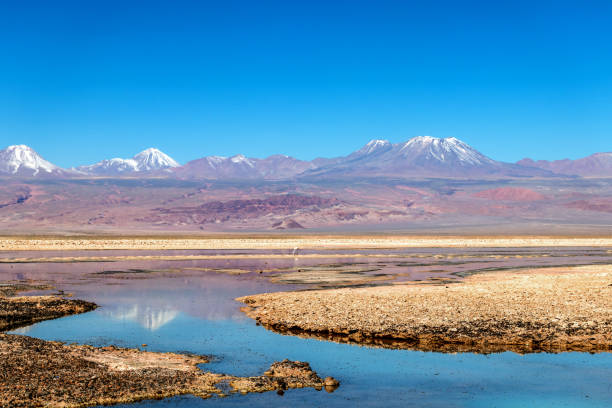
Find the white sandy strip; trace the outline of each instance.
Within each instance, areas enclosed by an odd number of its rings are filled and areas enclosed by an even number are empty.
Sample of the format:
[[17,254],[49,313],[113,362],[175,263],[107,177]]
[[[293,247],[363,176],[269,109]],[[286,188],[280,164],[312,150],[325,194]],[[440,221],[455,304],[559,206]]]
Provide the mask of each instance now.
[[0,237],[0,251],[45,250],[163,250],[181,249],[186,250],[211,249],[263,250],[280,249],[379,249],[388,248],[392,249],[409,248],[443,247],[447,248],[494,247],[612,247],[612,237],[508,237],[459,237],[387,236],[383,237],[351,236],[290,237],[258,238],[239,237],[221,238],[114,238],[110,239],[102,238],[31,238]]

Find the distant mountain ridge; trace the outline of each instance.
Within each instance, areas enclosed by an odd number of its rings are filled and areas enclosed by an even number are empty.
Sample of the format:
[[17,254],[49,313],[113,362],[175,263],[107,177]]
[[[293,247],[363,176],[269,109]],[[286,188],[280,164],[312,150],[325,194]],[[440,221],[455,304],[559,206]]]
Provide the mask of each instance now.
[[360,149],[349,155],[335,160],[314,170],[304,173],[305,177],[387,177],[477,177],[498,176],[517,177],[552,176],[550,172],[537,168],[526,169],[519,165],[496,161],[484,155],[465,143],[455,138],[437,138],[429,136],[418,136],[402,143],[392,144],[385,140],[373,140]]
[[91,165],[68,169],[63,169],[45,160],[32,149],[24,145],[10,146],[0,152],[0,174],[27,177],[49,176],[54,177],[80,177],[95,176],[118,177],[144,177],[157,176],[184,179],[225,180],[279,180],[294,179],[299,180],[361,177],[424,178],[506,178],[576,176],[612,177],[612,153],[597,153],[579,160],[538,161],[524,159],[516,163],[499,162],[484,155],[469,145],[456,138],[439,138],[428,136],[417,136],[405,142],[394,144],[386,140],[375,139],[346,156],[305,161],[284,155],[273,155],[263,159],[246,157],[240,154],[229,157],[217,156],[206,156],[181,165],[169,156],[155,148],[149,148],[128,159],[115,158],[101,161]]
[[164,170],[178,167],[181,165],[166,154],[155,148],[149,148],[137,154],[132,158],[128,159],[115,158],[101,161],[92,165],[80,166],[75,169],[79,173],[90,175],[121,175],[133,173],[152,172]]
[[586,176],[612,176],[612,152],[597,153],[583,158],[573,160],[567,159],[551,161],[541,160],[535,161],[528,158],[521,160],[516,164],[523,166],[545,169],[559,174]]
[[180,168],[175,169],[175,175],[181,178],[210,179],[216,180],[223,179],[252,179],[275,180],[290,178],[316,167],[312,162],[304,161],[283,155],[276,155],[270,156],[264,159],[248,158],[240,154],[231,157],[209,156],[191,161]]

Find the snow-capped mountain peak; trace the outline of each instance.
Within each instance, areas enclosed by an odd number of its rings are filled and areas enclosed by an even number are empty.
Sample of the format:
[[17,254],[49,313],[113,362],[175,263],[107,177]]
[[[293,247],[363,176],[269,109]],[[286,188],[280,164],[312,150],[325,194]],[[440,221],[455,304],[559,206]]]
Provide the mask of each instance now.
[[209,156],[204,158],[210,167],[214,169],[219,165],[228,160],[228,158],[223,156]]
[[105,175],[111,175],[126,174],[136,172],[146,172],[164,170],[181,166],[176,161],[156,148],[149,148],[137,154],[132,158],[126,159],[120,158],[106,159],[92,165],[78,167],[77,170],[82,173],[88,174]]
[[472,165],[493,164],[493,160],[485,156],[467,144],[458,139],[453,137],[447,138],[438,138],[430,136],[417,136],[400,145],[399,151],[406,157],[413,158],[419,158],[427,160],[436,160],[441,162],[445,162],[449,161],[462,163],[468,165]]
[[415,136],[407,141],[404,145],[423,144],[438,144],[440,140],[442,139],[431,136]]
[[355,153],[364,154],[370,154],[390,147],[391,143],[390,142],[386,140],[374,139],[369,142]]
[[28,146],[24,145],[12,145],[3,150],[0,150],[0,173],[4,173],[15,174],[23,172],[31,172],[33,176],[39,174],[40,172],[51,173],[59,169],[60,168],[43,159],[38,153]]
[[133,159],[138,163],[137,167],[139,171],[147,171],[178,167],[181,165],[170,157],[156,148],[149,148],[134,156]]
[[243,163],[251,167],[254,167],[254,164],[252,160],[241,154],[238,154],[230,158],[231,162],[236,164]]

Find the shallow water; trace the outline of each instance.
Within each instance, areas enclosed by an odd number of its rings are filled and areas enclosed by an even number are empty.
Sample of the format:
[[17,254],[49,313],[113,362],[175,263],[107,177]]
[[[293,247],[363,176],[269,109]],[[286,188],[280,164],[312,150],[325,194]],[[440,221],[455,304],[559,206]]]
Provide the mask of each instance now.
[[[271,283],[268,273],[259,274],[257,270],[266,267],[297,269],[310,266],[357,262],[377,265],[385,274],[403,274],[399,279],[420,279],[489,267],[585,263],[585,258],[601,262],[610,261],[610,255],[600,251],[594,254],[528,249],[518,255],[539,254],[543,256],[532,258],[496,258],[500,250],[480,251],[475,258],[462,258],[456,255],[473,255],[473,251],[446,251],[443,258],[435,258],[443,252],[436,250],[418,250],[426,257],[385,260],[375,259],[332,259],[259,261],[167,261],[49,264],[0,264],[1,280],[41,280],[52,283],[78,297],[98,303],[101,307],[93,312],[40,323],[14,332],[46,339],[100,345],[112,344],[127,347],[139,347],[145,342],[150,351],[182,351],[214,356],[204,369],[238,375],[259,375],[273,362],[286,358],[308,362],[322,376],[332,375],[341,381],[341,386],[333,393],[311,390],[289,390],[282,396],[270,393],[203,400],[188,396],[128,405],[133,407],[280,406],[386,406],[457,407],[612,407],[612,353],[575,353],[518,355],[513,353],[484,355],[468,353],[449,354],[364,347],[276,334],[257,325],[239,311],[240,304],[232,299],[248,294],[305,288],[310,286]],[[189,269],[220,266],[224,268],[241,269],[252,272],[236,275]],[[98,273],[124,270],[141,269],[138,273]],[[397,266],[407,262],[428,264],[430,268],[409,264]]]

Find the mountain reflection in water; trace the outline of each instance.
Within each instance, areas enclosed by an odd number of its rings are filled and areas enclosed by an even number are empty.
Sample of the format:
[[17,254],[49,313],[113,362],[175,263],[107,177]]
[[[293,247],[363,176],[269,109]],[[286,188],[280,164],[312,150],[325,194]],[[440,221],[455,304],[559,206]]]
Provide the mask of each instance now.
[[148,306],[141,306],[137,304],[131,306],[106,309],[100,311],[104,314],[115,320],[125,320],[137,322],[143,327],[149,330],[154,331],[165,325],[175,319],[179,313],[177,310],[169,309],[158,309]]

